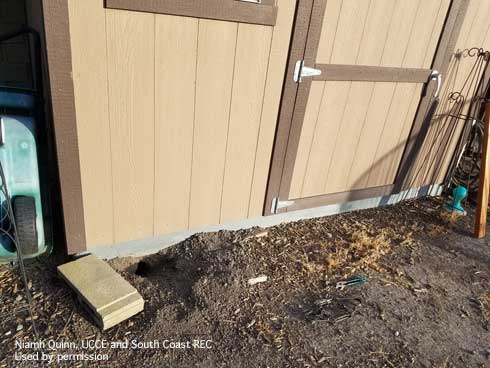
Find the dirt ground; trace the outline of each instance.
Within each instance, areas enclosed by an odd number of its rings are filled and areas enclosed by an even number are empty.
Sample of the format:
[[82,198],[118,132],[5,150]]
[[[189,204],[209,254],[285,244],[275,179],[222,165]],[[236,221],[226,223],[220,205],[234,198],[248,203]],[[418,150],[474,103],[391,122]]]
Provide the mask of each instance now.
[[[138,289],[146,301],[144,312],[103,333],[93,325],[88,315],[77,302],[73,292],[57,277],[53,258],[29,263],[27,269],[34,295],[34,317],[41,339],[63,341],[159,341],[160,347],[133,349],[104,347],[87,349],[88,353],[107,354],[101,362],[54,363],[50,366],[89,367],[437,367],[490,367],[490,237],[481,241],[471,238],[472,215],[456,219],[446,215],[440,199],[423,199],[387,207],[280,225],[272,228],[195,235],[180,244],[153,256],[113,260],[109,263]],[[0,265],[0,342],[0,367],[40,367],[41,363],[13,360],[17,351],[15,340],[36,340],[17,268]],[[207,348],[172,348],[162,342],[188,342],[196,339],[210,340]],[[338,290],[336,282],[361,277],[361,283]],[[260,276],[267,276],[267,281],[250,286],[248,280]],[[60,348],[55,353],[73,353],[74,347]]]

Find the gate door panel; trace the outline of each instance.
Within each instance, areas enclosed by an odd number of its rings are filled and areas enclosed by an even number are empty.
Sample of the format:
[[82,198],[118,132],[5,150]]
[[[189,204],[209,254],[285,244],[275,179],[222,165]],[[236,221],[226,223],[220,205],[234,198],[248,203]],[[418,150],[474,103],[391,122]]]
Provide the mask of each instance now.
[[[265,214],[274,213],[389,194],[393,191],[398,171],[413,129],[415,117],[421,101],[427,92],[431,99],[435,89],[426,87],[438,74],[433,70],[436,53],[441,46],[441,35],[448,30],[449,11],[460,1],[436,0],[304,0],[299,5],[273,158]],[[308,23],[301,19],[309,10],[311,15]]]

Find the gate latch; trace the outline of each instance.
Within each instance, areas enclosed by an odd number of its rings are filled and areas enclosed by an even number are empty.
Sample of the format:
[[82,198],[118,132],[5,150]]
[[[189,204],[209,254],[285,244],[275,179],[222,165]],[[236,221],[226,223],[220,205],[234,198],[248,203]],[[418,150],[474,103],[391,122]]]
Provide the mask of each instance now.
[[293,78],[294,82],[299,83],[301,82],[303,77],[312,77],[317,76],[322,74],[321,70],[308,67],[304,66],[304,60],[298,60],[295,66],[295,69]]
[[437,98],[438,97],[441,89],[442,83],[442,75],[439,71],[435,70],[431,71],[430,80],[436,80],[437,82],[437,87],[433,97]]

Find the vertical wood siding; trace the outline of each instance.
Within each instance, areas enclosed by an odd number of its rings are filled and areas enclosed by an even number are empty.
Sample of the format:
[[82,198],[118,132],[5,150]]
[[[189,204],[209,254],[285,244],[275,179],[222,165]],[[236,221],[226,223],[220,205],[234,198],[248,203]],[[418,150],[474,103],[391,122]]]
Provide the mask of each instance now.
[[[239,24],[238,29],[237,46],[236,50],[233,87],[232,92],[224,175],[221,201],[220,222],[243,219],[247,217],[250,198],[250,191],[252,183],[256,152],[263,106],[264,92],[269,58],[272,33],[272,28],[253,25]],[[251,49],[253,50],[254,62],[249,61]]]
[[104,9],[102,0],[69,0],[74,79],[87,242],[89,247],[165,234],[189,228],[261,215],[267,182],[267,178],[296,1],[278,0],[278,19],[275,27],[172,16]]
[[[189,197],[191,182],[195,105],[195,84],[199,20],[191,18],[185,18],[163,15],[156,15],[156,50],[155,107],[156,111],[155,124],[155,204],[154,222],[156,234],[165,234],[180,229],[186,229],[189,224]],[[180,103],[188,100],[188,104]]]
[[196,90],[196,110],[193,157],[189,220],[191,228],[219,222],[228,135],[234,76],[234,69],[238,24],[234,23],[201,20],[199,30]]
[[106,19],[101,0],[89,0],[83,1],[71,0],[69,6],[74,88],[77,119],[77,129],[79,144],[79,151],[83,201],[85,216],[86,239],[90,243],[101,244],[110,243],[114,241],[113,195],[111,143],[108,96],[108,71],[106,37]]
[[[312,85],[295,165],[289,198],[300,198],[377,186],[393,184],[396,173],[417,108],[422,88],[421,84],[400,83],[315,81]],[[372,0],[368,1],[346,0],[329,0],[327,5],[317,59],[317,63],[322,63],[414,68],[430,68],[439,37],[449,5],[450,0]]]
[[155,27],[154,16],[146,13],[133,13],[109,10],[106,12],[107,36],[108,93],[111,148],[113,208],[114,224],[114,241],[119,242],[132,238],[143,238],[153,235],[154,177],[154,150],[155,62]]

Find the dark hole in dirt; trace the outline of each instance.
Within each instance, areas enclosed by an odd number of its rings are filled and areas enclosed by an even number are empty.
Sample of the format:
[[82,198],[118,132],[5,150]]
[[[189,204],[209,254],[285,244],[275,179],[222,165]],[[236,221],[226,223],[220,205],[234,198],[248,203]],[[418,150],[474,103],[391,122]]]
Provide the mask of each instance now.
[[183,258],[178,250],[174,250],[149,256],[136,263],[127,271],[145,279],[145,283],[153,290],[158,290],[159,303],[163,305],[174,305],[176,312],[176,319],[179,320],[183,319],[196,308],[202,308],[202,303],[199,297],[195,293],[196,285],[205,271],[205,261],[200,253],[196,256],[187,257],[186,252]]
[[134,271],[135,275],[146,278],[155,275],[159,272],[166,271],[173,271],[177,270],[176,264],[176,260],[174,258],[166,257],[160,257],[157,262],[146,261],[144,260],[138,262],[135,272]]
[[150,269],[150,265],[146,262],[144,261],[140,261],[139,263],[138,261],[137,267],[135,273],[137,276],[146,277],[147,277]]

